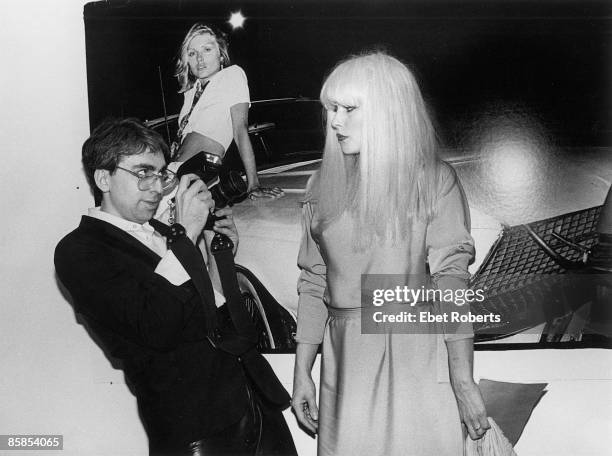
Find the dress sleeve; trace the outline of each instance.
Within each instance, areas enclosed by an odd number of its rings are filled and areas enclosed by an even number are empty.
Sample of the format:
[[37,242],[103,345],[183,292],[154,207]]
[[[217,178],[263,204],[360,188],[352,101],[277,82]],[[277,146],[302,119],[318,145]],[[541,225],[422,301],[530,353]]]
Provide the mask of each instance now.
[[[455,302],[443,300],[440,304],[442,313],[450,316],[450,312],[469,313],[469,304],[462,298],[457,298],[468,289],[468,281],[470,277],[468,270],[469,263],[473,260],[475,251],[473,239],[470,234],[470,225],[469,208],[463,190],[454,170],[448,165],[443,163],[441,169],[438,201],[435,215],[428,225],[426,237],[426,243],[428,263],[434,286],[444,294],[451,290],[455,298]],[[473,331],[471,323],[451,323],[449,317],[449,322],[444,324],[444,337],[446,341],[473,337]]]
[[303,205],[303,233],[298,258],[298,266],[301,271],[297,286],[299,298],[298,303],[297,333],[295,338],[298,343],[320,344],[323,339],[323,335],[328,313],[323,298],[326,287],[326,266],[318,246],[311,233],[311,224],[313,216],[312,204],[308,202]]

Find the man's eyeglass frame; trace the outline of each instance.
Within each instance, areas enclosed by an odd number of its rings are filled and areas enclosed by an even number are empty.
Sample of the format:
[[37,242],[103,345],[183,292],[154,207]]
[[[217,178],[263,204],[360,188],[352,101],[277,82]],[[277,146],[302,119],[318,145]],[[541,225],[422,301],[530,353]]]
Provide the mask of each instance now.
[[138,180],[137,186],[140,191],[147,191],[154,187],[156,180],[160,180],[163,192],[174,185],[176,178],[176,174],[173,172],[167,169],[148,175],[143,176],[138,173],[140,172],[135,172],[117,165],[115,169],[120,169],[127,172],[137,178]]

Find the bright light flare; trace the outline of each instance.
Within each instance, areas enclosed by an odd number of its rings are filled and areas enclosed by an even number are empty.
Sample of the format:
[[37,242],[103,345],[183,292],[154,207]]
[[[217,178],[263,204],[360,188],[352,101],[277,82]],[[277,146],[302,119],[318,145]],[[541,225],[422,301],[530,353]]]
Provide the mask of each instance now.
[[230,19],[228,21],[232,27],[233,29],[242,28],[245,20],[247,19],[242,15],[241,11],[238,11],[236,12],[231,13]]
[[517,138],[498,142],[497,144],[491,144],[488,157],[490,177],[496,182],[500,190],[511,192],[517,192],[530,186],[538,179],[539,169],[538,150],[526,140]]
[[474,169],[473,182],[467,182],[472,188],[476,205],[489,208],[491,214],[504,223],[511,225],[529,222],[541,218],[542,202],[555,193],[556,183],[556,164],[546,130],[537,117],[528,110],[519,106],[493,106],[489,111],[478,116],[469,146],[478,159]]

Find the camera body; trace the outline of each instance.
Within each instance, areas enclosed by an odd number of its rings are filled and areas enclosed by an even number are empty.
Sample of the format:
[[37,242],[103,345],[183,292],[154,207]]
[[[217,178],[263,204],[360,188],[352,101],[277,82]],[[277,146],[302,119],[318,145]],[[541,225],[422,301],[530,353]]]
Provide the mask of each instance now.
[[[200,152],[183,163],[177,170],[177,177],[180,179],[183,175],[190,174],[194,174],[201,178],[206,184],[212,195],[216,208],[222,208],[229,205],[230,206],[245,199],[247,194],[247,185],[238,172],[223,168],[220,157],[216,155],[205,152]],[[211,229],[214,223],[217,219],[214,215],[209,217],[205,229]]]

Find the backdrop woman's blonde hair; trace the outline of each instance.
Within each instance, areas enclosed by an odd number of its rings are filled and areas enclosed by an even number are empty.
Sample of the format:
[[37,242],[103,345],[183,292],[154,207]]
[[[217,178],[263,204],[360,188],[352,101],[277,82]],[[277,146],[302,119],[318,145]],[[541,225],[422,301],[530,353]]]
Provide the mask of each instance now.
[[214,37],[218,45],[220,53],[220,65],[222,69],[231,65],[231,63],[228,51],[229,45],[226,34],[210,26],[200,23],[195,23],[187,33],[182,42],[178,53],[175,72],[179,85],[179,93],[182,93],[192,88],[196,78],[190,73],[187,61],[187,53],[189,44],[194,37],[206,34],[209,34]]
[[416,80],[410,70],[399,60],[382,52],[373,52],[352,57],[338,64],[327,78],[321,90],[320,100],[328,111],[335,105],[354,106],[362,110],[362,133],[360,155],[344,156],[331,125],[331,116],[327,115],[324,153],[320,173],[313,183],[313,194],[318,201],[320,218],[325,226],[347,209],[356,220],[355,231],[357,246],[366,246],[375,238],[397,241],[405,237],[410,219],[414,217],[427,218],[433,216],[435,201],[437,156],[436,135]]

